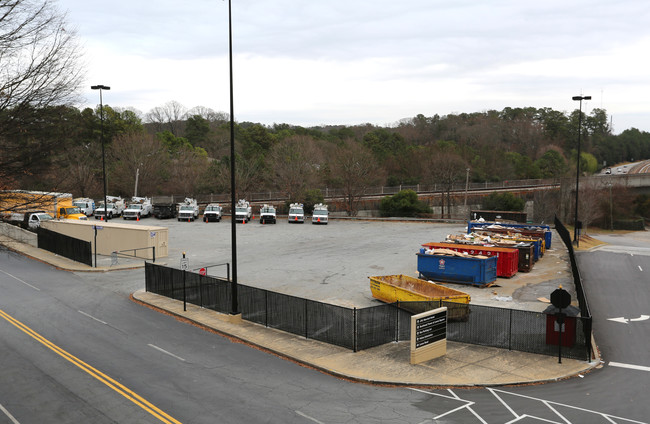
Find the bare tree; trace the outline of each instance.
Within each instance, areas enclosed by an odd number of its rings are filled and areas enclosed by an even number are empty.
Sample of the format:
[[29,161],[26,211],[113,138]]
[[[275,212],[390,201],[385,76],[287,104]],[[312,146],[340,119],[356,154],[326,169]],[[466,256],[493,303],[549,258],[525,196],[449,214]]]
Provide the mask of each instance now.
[[163,179],[163,174],[168,169],[169,161],[165,148],[159,139],[152,135],[143,133],[127,133],[116,137],[112,142],[110,148],[110,156],[113,163],[110,182],[113,190],[121,194],[129,196],[135,194],[135,184],[137,175],[138,186],[137,193],[143,195],[153,195],[158,191]]
[[160,107],[156,107],[146,114],[145,119],[146,121],[154,126],[155,132],[160,132],[166,130],[170,131],[174,136],[182,136],[184,129],[184,121],[187,116],[187,110],[183,105],[176,101],[171,101]]
[[298,201],[301,194],[311,185],[314,175],[317,170],[316,149],[313,140],[307,136],[293,136],[282,141],[273,146],[270,155],[270,166],[274,174],[274,182],[277,188],[289,196],[290,201]]
[[224,112],[215,112],[213,109],[202,106],[195,106],[189,110],[186,114],[186,116],[197,116],[197,115],[214,124],[222,124],[229,121],[229,117],[228,113]]
[[433,182],[441,184],[443,188],[442,198],[441,218],[444,218],[445,212],[445,195],[447,199],[447,217],[451,218],[451,192],[454,182],[461,180],[465,177],[466,171],[466,162],[458,154],[451,152],[446,152],[432,151],[428,159],[428,171],[429,177]]
[[[0,181],[9,186],[16,176],[25,172],[25,164],[37,160],[48,161],[50,154],[39,158],[34,155],[35,150],[46,152],[61,148],[60,141],[42,134],[35,136],[31,133],[34,127],[42,127],[41,111],[55,107],[71,105],[77,100],[78,90],[83,80],[84,70],[80,62],[81,50],[76,41],[75,31],[66,25],[65,15],[61,13],[47,0],[5,0],[0,2]],[[26,143],[32,147],[26,148]]]
[[96,195],[100,193],[101,165],[100,159],[101,153],[98,143],[90,143],[76,146],[66,151],[66,158],[69,164],[66,171],[70,178],[63,182],[62,188],[69,192],[79,193],[81,197],[88,197],[92,195]]
[[345,208],[348,216],[356,216],[358,212],[358,206],[367,188],[377,183],[383,176],[377,165],[371,152],[366,148],[349,140],[344,147],[337,148],[333,154],[331,165],[332,173],[336,181],[340,184],[343,191],[345,203]]

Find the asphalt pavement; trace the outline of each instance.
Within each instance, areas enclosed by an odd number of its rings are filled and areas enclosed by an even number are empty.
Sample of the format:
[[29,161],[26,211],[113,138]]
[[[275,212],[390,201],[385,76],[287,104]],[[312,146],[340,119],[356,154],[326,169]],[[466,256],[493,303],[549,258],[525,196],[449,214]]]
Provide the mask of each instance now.
[[[444,356],[416,365],[410,363],[410,344],[406,342],[395,342],[358,352],[283,332],[188,304],[185,312],[182,302],[140,290],[131,295],[134,301],[189,322],[237,342],[244,343],[295,362],[347,380],[377,384],[420,386],[491,386],[525,384],[554,381],[582,375],[592,369],[601,365],[599,357],[587,362],[563,358],[561,365],[556,357],[447,341],[447,351]],[[120,259],[118,264],[111,263],[110,258],[100,258],[97,267],[90,267],[0,235],[0,243],[12,250],[60,269],[76,272],[103,272],[141,268],[144,263],[140,260]],[[530,282],[519,281],[518,287],[526,286],[545,287],[545,282],[549,282],[548,287],[552,287],[558,282],[558,275],[564,276],[567,266],[559,237],[555,237],[554,250],[558,254],[546,262],[534,276],[529,274]],[[490,291],[483,290],[484,300],[504,298],[496,291],[508,288],[498,287]],[[526,274],[519,273],[517,278],[526,278]],[[511,286],[516,284],[508,280]]]

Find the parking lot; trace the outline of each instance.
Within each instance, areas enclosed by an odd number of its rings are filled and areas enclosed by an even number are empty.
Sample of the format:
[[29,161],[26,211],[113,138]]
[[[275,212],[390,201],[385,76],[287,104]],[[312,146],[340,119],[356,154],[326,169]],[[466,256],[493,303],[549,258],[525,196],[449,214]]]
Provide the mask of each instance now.
[[[245,224],[237,224],[237,258],[239,283],[306,298],[349,307],[363,307],[378,304],[371,296],[368,276],[402,274],[417,277],[416,253],[423,243],[442,241],[449,234],[465,233],[465,226],[461,224],[393,221],[333,219],[328,225],[289,224],[285,217],[278,217],[278,224],[260,224],[258,218]],[[509,279],[498,278],[494,287],[480,288],[459,284],[448,284],[453,288],[471,294],[472,303],[510,308],[542,311],[549,305],[537,299],[547,297],[560,284],[571,291],[572,285],[566,250],[555,234],[553,248],[535,266],[531,273],[520,273]],[[207,266],[208,275],[226,277],[225,266],[210,266],[231,262],[231,222],[228,217],[220,222],[205,223],[200,220],[190,222],[149,218],[136,222],[128,221],[136,225],[155,225],[169,228],[169,256],[156,261],[178,268],[183,251],[189,260],[189,268],[195,270]]]

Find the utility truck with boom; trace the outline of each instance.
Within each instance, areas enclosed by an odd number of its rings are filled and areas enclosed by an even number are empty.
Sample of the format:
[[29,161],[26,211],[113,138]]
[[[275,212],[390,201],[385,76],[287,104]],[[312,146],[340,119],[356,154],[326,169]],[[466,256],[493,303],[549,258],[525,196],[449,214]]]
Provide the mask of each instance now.
[[141,218],[148,217],[152,214],[153,208],[151,202],[149,198],[137,197],[132,197],[131,202],[128,206],[124,211],[122,215],[124,219],[137,219]]
[[251,220],[252,216],[252,209],[248,201],[244,200],[245,199],[240,199],[237,204],[235,208],[235,218],[236,222],[240,222],[245,223]]
[[178,213],[178,222],[183,220],[188,221],[194,221],[199,215],[199,208],[198,204],[196,200],[192,198],[185,198],[184,202],[179,204]]
[[260,223],[264,224],[269,223],[275,224],[276,222],[276,208],[270,205],[264,204],[260,209]]
[[102,199],[101,203],[95,210],[95,219],[110,219],[121,216],[125,208],[125,204],[124,200],[120,197],[116,196],[107,196],[108,205],[106,207]]
[[219,204],[215,203],[209,203],[204,210],[203,219],[204,222],[208,222],[213,221],[220,222],[222,215],[222,208]]

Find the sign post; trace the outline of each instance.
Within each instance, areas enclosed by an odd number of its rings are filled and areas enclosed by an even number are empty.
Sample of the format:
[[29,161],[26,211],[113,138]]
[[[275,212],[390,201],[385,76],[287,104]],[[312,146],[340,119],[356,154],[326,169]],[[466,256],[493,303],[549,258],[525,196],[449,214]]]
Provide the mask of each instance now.
[[94,254],[95,264],[95,268],[97,268],[97,231],[103,229],[103,226],[101,226],[93,225],[94,233]]
[[183,308],[185,312],[186,310],[186,272],[189,268],[189,259],[185,257],[187,256],[185,252],[183,252],[182,257],[180,261],[180,267],[182,271],[183,279]]
[[564,318],[566,315],[561,311],[569,306],[571,302],[571,298],[570,293],[563,289],[561,285],[555,290],[551,293],[550,298],[552,305],[558,308],[558,312],[555,316],[559,325],[558,354],[558,363],[561,364],[562,354],[561,355],[562,340],[562,336],[564,324]]
[[416,364],[445,355],[446,351],[447,308],[443,307],[415,315],[411,316],[411,356],[410,360],[411,364]]

